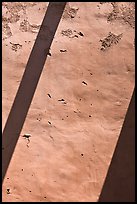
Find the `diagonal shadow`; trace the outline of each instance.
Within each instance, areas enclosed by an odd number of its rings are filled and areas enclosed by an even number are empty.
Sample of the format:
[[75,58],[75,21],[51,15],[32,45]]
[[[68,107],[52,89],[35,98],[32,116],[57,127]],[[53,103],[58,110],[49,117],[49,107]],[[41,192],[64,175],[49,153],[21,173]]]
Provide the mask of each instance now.
[[101,192],[100,197],[98,202],[135,202],[135,90],[134,90],[128,109],[119,138],[117,143],[111,163]]
[[3,131],[2,140],[2,183],[3,181],[6,173],[11,159],[15,148],[24,123],[32,100],[39,80],[41,74],[52,42],[59,23],[61,19],[66,3],[67,2],[49,2],[49,4],[37,37],[31,53],[29,59],[18,90],[13,104]]

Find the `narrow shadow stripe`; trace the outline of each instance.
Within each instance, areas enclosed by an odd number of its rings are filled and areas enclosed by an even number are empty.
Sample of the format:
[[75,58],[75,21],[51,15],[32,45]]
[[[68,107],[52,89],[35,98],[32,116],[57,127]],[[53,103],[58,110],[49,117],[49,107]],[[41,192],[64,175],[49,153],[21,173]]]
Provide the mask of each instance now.
[[[24,73],[18,90],[12,107],[10,112],[5,126],[3,131],[2,140],[2,183],[4,178],[14,151],[19,137],[24,124],[24,122],[26,117],[31,103],[42,71],[52,42],[59,23],[61,19],[66,3],[67,2],[50,2],[49,4],[45,15],[40,29],[31,53]],[[38,13],[34,13],[35,16]]]
[[111,163],[103,186],[102,191],[100,195],[99,202],[135,202],[135,90],[134,90],[128,110],[126,115],[125,118],[121,132],[117,143]]

